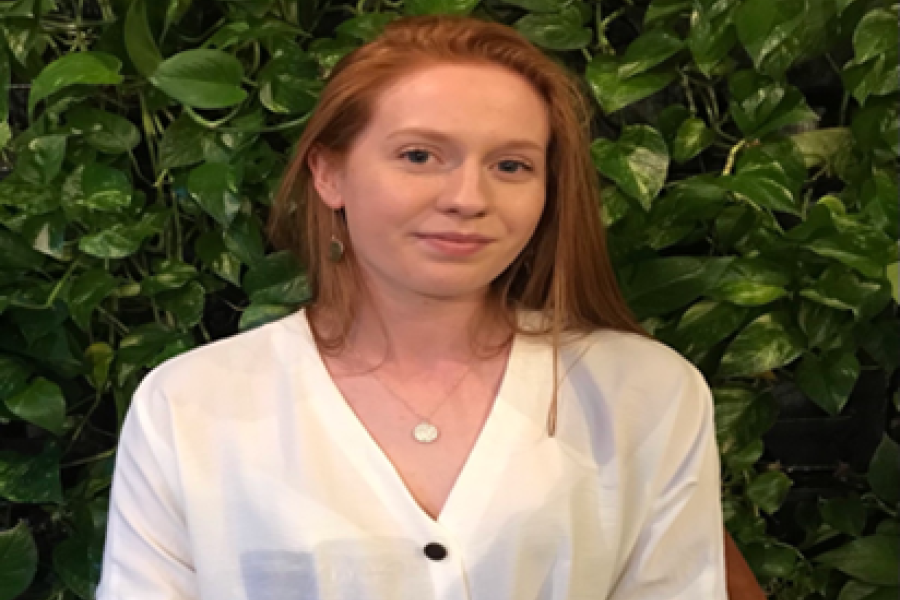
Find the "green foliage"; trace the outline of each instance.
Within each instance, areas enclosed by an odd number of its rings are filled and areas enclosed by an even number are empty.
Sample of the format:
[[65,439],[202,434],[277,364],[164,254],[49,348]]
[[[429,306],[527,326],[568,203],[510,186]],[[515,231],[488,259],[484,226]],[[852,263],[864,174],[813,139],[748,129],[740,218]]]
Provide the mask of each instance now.
[[[147,370],[188,349],[284,316],[309,297],[305,272],[287,253],[270,251],[261,228],[288,156],[334,64],[400,15],[471,14],[510,25],[582,78],[599,111],[590,151],[604,189],[602,213],[617,274],[630,305],[648,329],[702,368],[714,392],[726,524],[771,599],[879,600],[898,597],[900,454],[895,430],[885,432],[866,469],[835,463],[828,493],[809,501],[793,499],[801,474],[771,458],[762,437],[778,422],[785,386],[797,391],[822,419],[847,417],[862,375],[873,370],[892,375],[900,365],[898,261],[898,4],[883,0],[331,0],[229,2],[120,0],[73,2],[0,1],[0,599],[92,598],[99,573],[116,439],[134,389]],[[860,408],[883,399],[883,392],[858,398]]]

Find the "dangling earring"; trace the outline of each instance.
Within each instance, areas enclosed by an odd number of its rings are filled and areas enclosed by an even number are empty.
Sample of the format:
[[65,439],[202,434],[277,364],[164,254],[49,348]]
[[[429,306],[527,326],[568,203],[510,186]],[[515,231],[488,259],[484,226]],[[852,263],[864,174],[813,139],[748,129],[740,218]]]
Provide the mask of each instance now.
[[336,211],[332,211],[332,228],[331,239],[329,245],[328,257],[331,262],[336,263],[340,261],[344,254],[344,244],[336,237],[335,232],[336,229],[335,224]]

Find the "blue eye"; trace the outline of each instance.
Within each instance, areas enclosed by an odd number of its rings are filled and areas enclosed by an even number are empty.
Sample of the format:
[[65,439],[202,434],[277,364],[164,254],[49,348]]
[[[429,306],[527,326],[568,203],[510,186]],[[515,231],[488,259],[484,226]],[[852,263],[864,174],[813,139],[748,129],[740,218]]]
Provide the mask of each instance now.
[[[400,157],[404,157],[412,155],[418,155],[421,159],[424,155],[427,162],[427,156],[431,154],[428,150],[414,148],[406,151],[400,154]],[[533,168],[525,162],[513,160],[504,160],[499,164],[507,164],[518,165],[528,172],[533,171]],[[417,162],[413,161],[417,164],[426,164],[423,162]],[[509,173],[516,173],[513,171],[503,171]]]
[[509,160],[501,162],[503,163],[517,165],[519,165],[525,169],[523,170],[529,171],[533,171],[532,167],[525,163],[521,161]]
[[[404,152],[400,155],[401,157],[412,154],[425,155],[431,154],[426,150],[420,149],[412,149]],[[418,162],[415,164],[424,164]]]

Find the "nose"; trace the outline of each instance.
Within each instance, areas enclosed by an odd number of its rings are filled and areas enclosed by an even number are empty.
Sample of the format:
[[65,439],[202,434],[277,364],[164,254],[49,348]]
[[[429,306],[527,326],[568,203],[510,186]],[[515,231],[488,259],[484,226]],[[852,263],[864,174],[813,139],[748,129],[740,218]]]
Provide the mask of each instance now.
[[454,170],[447,180],[447,185],[440,195],[437,208],[443,212],[455,214],[459,216],[470,218],[483,216],[489,209],[491,192],[489,178],[489,174],[485,173],[484,167],[476,157],[467,160]]

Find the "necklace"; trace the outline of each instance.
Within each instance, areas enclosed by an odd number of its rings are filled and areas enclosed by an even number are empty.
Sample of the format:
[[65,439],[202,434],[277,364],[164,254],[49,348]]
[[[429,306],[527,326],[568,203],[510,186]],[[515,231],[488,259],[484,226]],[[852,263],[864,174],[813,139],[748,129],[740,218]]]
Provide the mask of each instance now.
[[430,420],[440,409],[468,374],[471,370],[474,362],[474,357],[462,375],[451,388],[444,398],[431,413],[427,417],[423,417],[408,403],[388,386],[373,370],[372,374],[381,385],[393,396],[402,402],[420,421],[414,428],[412,432],[414,439],[421,443],[433,443],[439,436],[439,430]]

